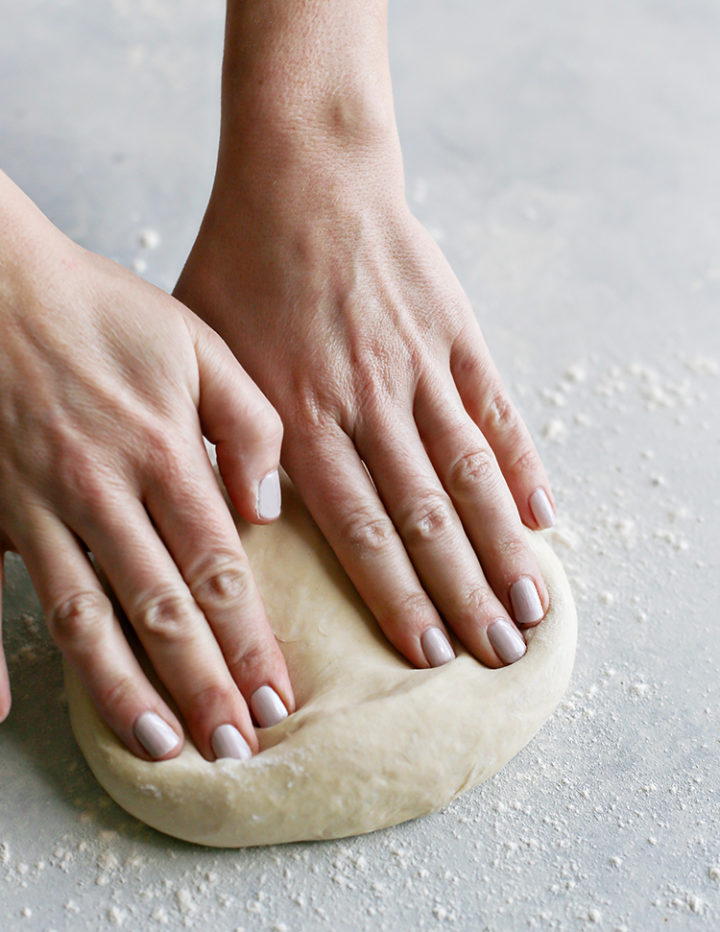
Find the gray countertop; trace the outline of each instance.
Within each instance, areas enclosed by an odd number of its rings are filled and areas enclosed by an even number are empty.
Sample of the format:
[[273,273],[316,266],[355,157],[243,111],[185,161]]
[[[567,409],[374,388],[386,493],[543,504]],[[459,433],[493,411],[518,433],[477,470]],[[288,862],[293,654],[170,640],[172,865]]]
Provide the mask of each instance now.
[[[393,68],[410,203],[443,246],[477,311],[495,359],[536,438],[553,481],[562,517],[552,537],[574,587],[581,623],[576,669],[568,695],[549,724],[498,776],[434,816],[363,838],[242,851],[210,851],[163,837],[123,813],[99,788],[73,742],[62,696],[61,668],[21,564],[8,558],[4,626],[15,707],[0,732],[0,924],[3,929],[457,929],[717,929],[720,925],[720,680],[718,672],[720,409],[720,6],[699,0],[610,0],[602,4],[397,0],[390,5]],[[133,0],[4,3],[0,31],[0,164],[65,231],[88,247],[117,259],[167,289],[172,286],[201,217],[214,166],[223,11],[221,1]],[[156,249],[139,242],[148,228],[161,235]]]

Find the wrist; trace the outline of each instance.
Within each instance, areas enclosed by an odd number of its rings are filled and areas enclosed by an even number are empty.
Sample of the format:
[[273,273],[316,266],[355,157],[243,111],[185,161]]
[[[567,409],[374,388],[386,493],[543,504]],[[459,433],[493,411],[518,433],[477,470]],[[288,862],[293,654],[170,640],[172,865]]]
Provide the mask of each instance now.
[[84,257],[89,254],[57,228],[31,199],[6,175],[0,170],[0,310],[5,320],[26,318],[34,307],[42,316],[61,290],[76,281],[84,265]]
[[388,60],[385,0],[347,0],[339,4],[308,0],[229,0],[223,72],[221,152],[235,157],[256,151],[277,161],[317,149],[330,155],[334,149],[362,149],[398,146]]
[[29,267],[36,263],[41,263],[48,253],[55,253],[61,248],[79,248],[49,220],[41,210],[5,173],[0,170],[0,267],[10,267],[18,264]]

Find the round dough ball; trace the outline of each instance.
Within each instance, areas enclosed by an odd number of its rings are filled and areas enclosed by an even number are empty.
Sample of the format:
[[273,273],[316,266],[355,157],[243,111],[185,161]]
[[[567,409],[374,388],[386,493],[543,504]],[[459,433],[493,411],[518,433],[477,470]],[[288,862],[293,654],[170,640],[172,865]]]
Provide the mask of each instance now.
[[261,752],[249,761],[205,761],[188,738],[180,756],[167,762],[145,762],[132,755],[103,722],[74,672],[66,666],[66,684],[73,730],[84,755],[100,783],[123,808],[151,826],[176,837],[206,845],[234,847],[342,837],[376,830],[440,809],[460,793],[489,778],[530,740],[558,703],[571,675],[576,639],[576,611],[562,566],[540,534],[527,532],[550,592],[550,610],[542,623],[528,633],[528,652],[519,662],[498,670],[487,669],[455,644],[459,657],[439,669],[415,670],[386,641],[291,486],[284,485],[283,516],[271,526],[257,527],[238,522],[241,537],[288,665],[299,710],[273,728],[258,730]]

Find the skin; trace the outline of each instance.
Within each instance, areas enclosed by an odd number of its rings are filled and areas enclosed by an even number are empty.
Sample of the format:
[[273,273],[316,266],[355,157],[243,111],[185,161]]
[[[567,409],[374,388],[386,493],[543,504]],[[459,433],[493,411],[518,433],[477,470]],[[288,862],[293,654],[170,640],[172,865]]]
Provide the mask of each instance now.
[[503,663],[488,638],[488,627],[497,617],[513,623],[510,587],[522,576],[532,580],[545,612],[548,606],[547,588],[524,538],[523,526],[538,527],[528,501],[537,488],[553,496],[538,454],[495,369],[468,300],[436,244],[412,215],[405,200],[402,158],[395,123],[387,55],[385,3],[362,0],[328,3],[321,0],[230,0],[228,10],[223,78],[222,132],[215,181],[205,219],[174,293],[219,332],[280,414],[285,430],[281,459],[319,525],[391,643],[417,667],[428,667],[421,636],[430,628],[449,629],[478,658],[493,668]]
[[[45,610],[51,635],[80,675],[107,723],[136,755],[149,759],[133,730],[141,714],[154,711],[182,737],[182,725],[140,667],[85,550],[90,551],[147,652],[155,672],[173,698],[196,745],[207,758],[214,759],[210,738],[219,724],[234,724],[253,751],[258,745],[247,702],[257,687],[270,683],[290,710],[294,702],[288,675],[228,509],[218,487],[203,444],[203,434],[217,445],[219,467],[235,507],[247,520],[262,523],[255,510],[259,481],[278,466],[282,430],[279,418],[218,336],[180,303],[111,262],[83,250],[62,235],[4,175],[0,174],[0,447],[0,555],[12,548],[22,556]],[[0,720],[10,712],[10,691],[4,657],[0,665]]]

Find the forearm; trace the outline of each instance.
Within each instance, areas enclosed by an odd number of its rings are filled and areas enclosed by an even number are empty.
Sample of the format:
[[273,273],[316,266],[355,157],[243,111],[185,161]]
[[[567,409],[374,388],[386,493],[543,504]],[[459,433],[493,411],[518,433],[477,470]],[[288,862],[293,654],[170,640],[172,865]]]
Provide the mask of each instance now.
[[387,49],[386,0],[228,0],[222,98],[223,115],[221,155],[233,159],[258,148],[275,163],[283,162],[291,151],[316,148],[325,152],[334,139],[341,145],[364,148],[379,142],[396,144],[395,126]]

